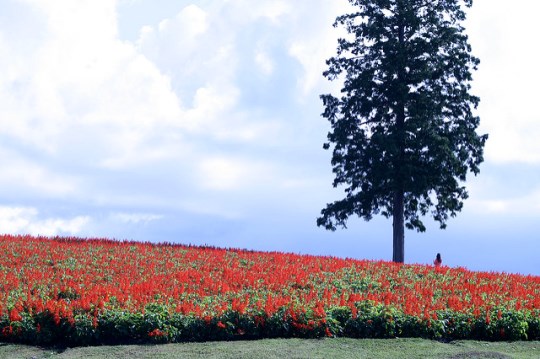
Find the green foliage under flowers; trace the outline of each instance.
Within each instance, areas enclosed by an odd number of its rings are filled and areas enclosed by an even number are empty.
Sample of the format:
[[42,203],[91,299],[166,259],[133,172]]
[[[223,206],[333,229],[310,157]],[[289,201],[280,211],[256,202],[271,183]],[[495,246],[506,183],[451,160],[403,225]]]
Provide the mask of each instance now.
[[271,316],[261,313],[241,313],[229,310],[218,316],[201,317],[170,312],[169,307],[159,304],[148,304],[143,313],[111,309],[105,310],[95,319],[88,313],[77,314],[71,323],[64,318],[56,322],[54,316],[46,312],[31,316],[24,312],[20,321],[12,321],[4,314],[0,319],[3,341],[18,342],[43,345],[61,344],[78,346],[82,345],[136,343],[159,343],[272,338],[315,338],[329,336],[367,338],[418,337],[429,339],[449,340],[464,339],[493,340],[540,340],[540,321],[538,313],[526,315],[520,312],[495,309],[481,317],[447,311],[437,312],[437,318],[420,318],[405,314],[392,307],[367,301],[359,304],[355,313],[347,306],[335,306],[326,311],[323,318],[315,310],[297,310],[290,307],[283,307]]

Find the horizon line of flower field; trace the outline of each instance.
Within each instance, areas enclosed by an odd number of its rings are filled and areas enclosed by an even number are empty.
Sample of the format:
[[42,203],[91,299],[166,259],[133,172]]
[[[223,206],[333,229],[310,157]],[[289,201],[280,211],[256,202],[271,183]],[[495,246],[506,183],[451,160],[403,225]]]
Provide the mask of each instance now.
[[5,235],[0,237],[0,250],[5,254],[0,260],[0,327],[4,341],[51,342],[77,332],[74,343],[101,342],[113,339],[163,341],[245,337],[346,335],[353,336],[381,336],[480,337],[490,339],[540,339],[540,277],[515,274],[476,272],[455,268],[397,264],[391,262],[360,260],[276,252],[265,252],[163,243],[116,241],[108,239],[54,238]]

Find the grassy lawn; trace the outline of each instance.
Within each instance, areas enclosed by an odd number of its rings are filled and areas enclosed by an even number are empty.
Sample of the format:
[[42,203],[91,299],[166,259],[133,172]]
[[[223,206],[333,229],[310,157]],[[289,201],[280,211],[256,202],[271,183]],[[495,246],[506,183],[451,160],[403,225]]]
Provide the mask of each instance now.
[[272,339],[253,341],[217,342],[152,345],[129,345],[86,347],[61,349],[55,348],[40,348],[29,346],[0,343],[0,358],[34,359],[47,358],[124,358],[128,359],[151,358],[263,358],[267,359],[304,358],[316,359],[339,358],[436,358],[447,359],[483,358],[498,359],[507,358],[540,359],[540,342],[497,342],[457,341],[448,343],[419,339],[392,339],[388,340],[335,338],[331,339],[308,340],[296,339]]

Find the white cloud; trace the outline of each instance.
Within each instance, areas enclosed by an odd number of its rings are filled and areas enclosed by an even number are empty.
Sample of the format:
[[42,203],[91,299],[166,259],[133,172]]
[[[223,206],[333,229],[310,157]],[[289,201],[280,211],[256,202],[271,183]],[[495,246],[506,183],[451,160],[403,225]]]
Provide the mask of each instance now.
[[[138,52],[134,45],[119,41],[117,37],[115,3],[111,1],[89,1],[76,4],[52,1],[29,1],[47,21],[43,29],[33,29],[40,32],[42,39],[29,56],[24,56],[21,65],[13,64],[11,58],[18,59],[17,50],[11,57],[3,56],[0,65],[10,69],[10,75],[0,79],[0,132],[51,155],[63,157],[79,153],[89,166],[102,165],[109,168],[120,168],[163,157],[173,149],[183,149],[177,153],[187,153],[187,148],[178,143],[182,130],[187,128],[178,97],[172,90],[169,77],[162,74],[152,62]],[[26,40],[1,37],[5,39],[0,48],[14,49],[7,42]]]
[[267,76],[272,74],[272,73],[274,69],[274,64],[272,60],[269,56],[263,49],[259,48],[260,49],[257,49],[254,55],[255,61],[259,68],[262,73]]
[[481,215],[486,214],[501,214],[509,217],[537,218],[540,214],[540,188],[537,182],[531,179],[531,174],[535,174],[534,168],[527,165],[512,164],[514,165],[502,165],[489,167],[485,173],[481,172],[479,176],[471,178],[466,184],[470,197],[465,203],[465,209],[470,209],[476,213]]
[[[46,21],[32,31],[40,34],[39,41],[29,54],[21,55],[22,65],[9,60],[20,55],[16,50],[11,58],[2,56],[0,62],[10,75],[0,75],[0,131],[15,141],[24,142],[30,152],[19,156],[14,166],[6,172],[9,184],[40,191],[51,196],[68,195],[98,203],[100,198],[138,198],[145,201],[163,202],[153,195],[139,196],[139,188],[143,185],[136,180],[138,173],[154,166],[159,173],[178,178],[191,168],[205,179],[201,182],[207,188],[223,190],[237,190],[255,181],[253,172],[269,170],[274,159],[270,158],[253,163],[237,159],[239,154],[228,154],[215,158],[211,156],[222,143],[249,145],[254,147],[241,147],[240,152],[262,145],[275,145],[285,138],[286,128],[283,121],[290,121],[273,115],[267,110],[246,111],[239,102],[244,94],[238,83],[238,58],[248,56],[270,77],[278,64],[262,39],[246,49],[240,47],[239,39],[262,19],[268,19],[274,27],[284,26],[295,6],[287,2],[235,2],[209,5],[204,8],[193,5],[185,7],[176,15],[141,29],[140,38],[136,44],[120,41],[117,32],[117,16],[114,2],[88,1],[76,5],[37,0],[28,2]],[[133,187],[134,194],[121,188],[119,193],[108,187],[122,171],[133,171],[134,183],[126,183],[126,188]],[[13,50],[14,39],[0,36],[0,49]],[[31,151],[46,151],[38,161],[30,160]],[[231,20],[223,15],[233,10],[238,10]],[[199,164],[194,162],[195,157],[204,158]],[[186,186],[198,187],[199,183],[190,183]],[[26,41],[24,36],[16,42]]]
[[[232,220],[236,220],[241,219],[243,215],[240,210],[232,208],[230,201],[226,201],[228,202],[223,204],[216,202],[214,198],[206,199],[199,197],[195,200],[182,200],[179,204],[180,209],[187,212],[191,214],[201,215],[215,217],[215,216],[226,219]],[[235,206],[238,207],[238,203],[235,203]]]
[[36,208],[30,207],[18,207],[0,206],[0,227],[4,233],[17,234],[25,234],[51,236],[54,235],[66,234],[75,235],[82,231],[85,226],[90,222],[90,217],[86,216],[78,216],[70,219],[58,218],[39,218],[39,212]]
[[540,142],[536,140],[540,135],[540,115],[536,108],[538,91],[537,85],[540,81],[540,72],[534,70],[539,55],[537,46],[531,45],[537,42],[536,33],[532,30],[536,15],[540,10],[540,3],[523,0],[516,0],[510,5],[501,3],[475,2],[469,13],[467,28],[473,52],[481,61],[478,72],[474,73],[473,91],[480,96],[481,100],[478,112],[481,118],[481,130],[490,134],[486,147],[486,160],[500,163],[516,162],[534,164],[540,163]]
[[[187,34],[188,37],[194,37],[198,35],[202,34],[206,32],[208,28],[208,22],[207,15],[204,10],[199,7],[195,5],[191,4],[183,9],[177,16],[178,21],[183,24],[188,33]],[[161,25],[160,23],[160,31],[161,29]]]
[[473,201],[472,204],[476,207],[477,211],[484,213],[486,212],[491,213],[504,213],[509,211],[510,205],[509,201],[501,200],[481,200],[479,201]]
[[199,88],[195,93],[194,100],[194,108],[189,111],[188,115],[196,122],[199,127],[201,123],[209,122],[215,120],[219,115],[231,110],[237,102],[239,96],[239,92],[237,88],[233,86],[227,87],[220,87],[213,85]]
[[210,157],[202,160],[199,166],[199,175],[200,183],[203,188],[222,191],[227,190],[238,190],[242,189],[247,190],[247,187],[254,186],[259,186],[263,185],[272,179],[271,171],[268,164],[261,163],[239,158],[229,158],[222,156],[217,157]]
[[[269,19],[272,23],[276,24],[280,23],[281,18],[289,14],[294,11],[293,7],[294,5],[287,1],[274,0],[268,1],[259,1],[256,6],[251,0],[246,2],[249,3],[248,8],[253,17],[259,18],[260,17]],[[245,1],[239,1],[239,5],[245,2]]]
[[466,203],[466,207],[470,206],[475,212],[482,214],[490,214],[488,213],[511,215],[511,216],[536,217],[540,216],[540,190],[535,190],[522,196],[503,198],[497,198],[497,196],[492,196],[495,198],[489,199],[472,199]]
[[[229,72],[233,70],[231,60],[234,60],[234,54],[228,50],[232,44],[230,36],[233,32],[232,29],[218,28],[215,19],[216,14],[208,14],[202,9],[195,5],[189,5],[181,10],[177,15],[163,20],[156,26],[147,25],[141,29],[140,36],[136,43],[138,50],[160,68],[164,73],[177,75],[181,86],[183,81],[197,80],[197,85],[204,84],[198,80],[205,79],[217,79],[226,77]],[[223,71],[228,67],[228,71]]]
[[[345,1],[341,2],[333,1],[331,2],[320,2],[317,7],[313,6],[312,2],[301,2],[294,13],[296,17],[294,22],[295,30],[291,37],[289,44],[289,52],[292,57],[296,58],[303,68],[303,75],[298,81],[298,85],[302,96],[310,95],[313,90],[330,86],[322,74],[326,67],[325,61],[330,57],[335,55],[335,51],[337,47],[337,38],[345,36],[346,32],[344,29],[340,28],[335,29],[331,26],[337,16],[350,12],[352,7]],[[317,21],[311,21],[304,18],[306,13],[311,13],[316,11],[316,17]]]
[[25,158],[13,151],[4,149],[0,147],[0,186],[0,191],[4,196],[11,195],[16,191],[35,198],[40,197],[53,197],[60,198],[69,196],[75,194],[81,182],[76,176],[69,174],[60,174],[56,173],[46,166],[38,161]]
[[140,224],[138,223],[146,224],[150,222],[158,220],[163,218],[164,216],[150,213],[124,213],[120,212],[118,213],[114,213],[110,216],[113,220],[118,221],[129,224]]

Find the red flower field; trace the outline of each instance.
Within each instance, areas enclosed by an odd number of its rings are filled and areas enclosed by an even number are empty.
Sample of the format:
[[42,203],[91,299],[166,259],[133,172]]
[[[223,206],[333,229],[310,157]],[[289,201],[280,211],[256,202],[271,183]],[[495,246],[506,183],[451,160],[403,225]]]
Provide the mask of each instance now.
[[0,340],[39,343],[66,342],[74,344],[90,344],[108,342],[156,342],[297,336],[302,337],[334,336],[375,337],[415,336],[435,338],[524,339],[540,339],[540,277],[498,273],[472,272],[462,268],[423,266],[338,258],[166,244],[156,244],[99,239],[49,238],[3,235],[0,241]]

